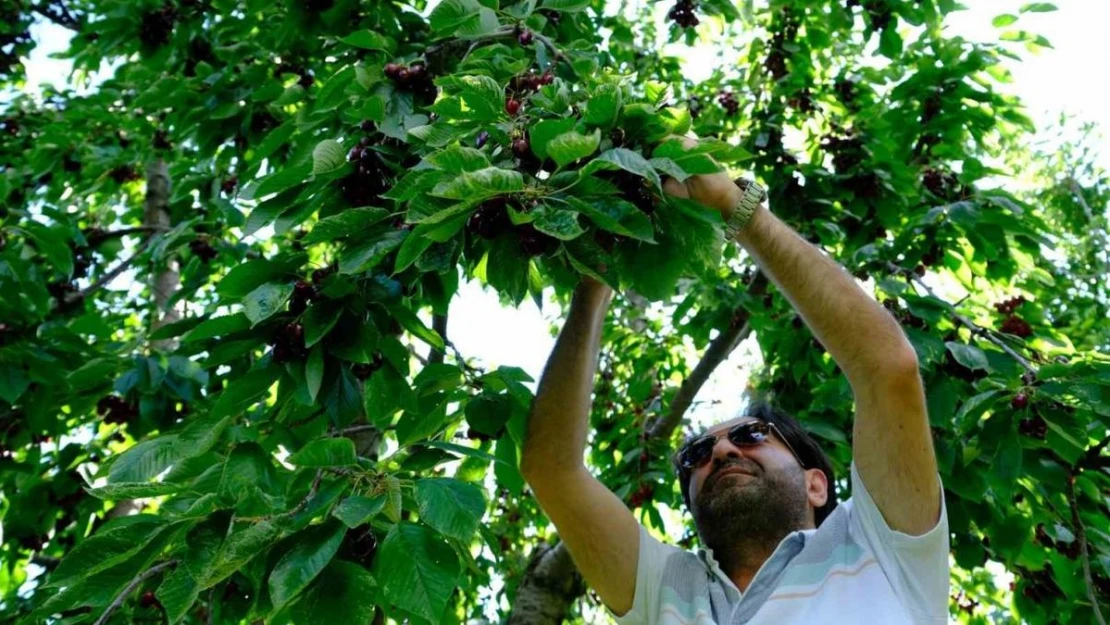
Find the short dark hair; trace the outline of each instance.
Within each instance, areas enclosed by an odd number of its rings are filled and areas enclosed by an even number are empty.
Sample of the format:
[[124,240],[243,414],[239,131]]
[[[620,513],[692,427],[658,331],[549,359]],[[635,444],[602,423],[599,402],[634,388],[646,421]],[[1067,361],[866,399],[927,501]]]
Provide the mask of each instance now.
[[[826,504],[814,510],[816,527],[820,525],[837,506],[835,487],[835,475],[831,461],[815,440],[793,417],[765,402],[758,402],[750,405],[741,416],[754,418],[774,425],[801,459],[807,469],[820,469],[826,476],[828,485]],[[691,471],[683,468],[675,452],[672,462],[680,483],[683,500],[688,510],[693,511],[689,494]],[[682,446],[701,436],[704,432],[688,436],[683,442]]]

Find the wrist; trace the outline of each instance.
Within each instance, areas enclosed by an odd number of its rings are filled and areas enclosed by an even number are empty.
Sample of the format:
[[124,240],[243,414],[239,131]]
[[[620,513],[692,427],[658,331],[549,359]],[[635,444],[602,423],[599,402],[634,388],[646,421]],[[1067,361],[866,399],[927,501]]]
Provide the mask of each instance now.
[[761,226],[762,222],[770,216],[770,212],[765,205],[761,203],[755,210],[747,223],[738,232],[733,240],[746,247],[751,240],[753,233],[757,231]]
[[754,181],[740,179],[735,181],[734,187],[735,191],[729,193],[732,202],[731,209],[725,217],[725,230],[726,238],[730,240],[737,240],[742,230],[746,229],[754,217],[757,210],[762,208],[767,196],[765,189]]

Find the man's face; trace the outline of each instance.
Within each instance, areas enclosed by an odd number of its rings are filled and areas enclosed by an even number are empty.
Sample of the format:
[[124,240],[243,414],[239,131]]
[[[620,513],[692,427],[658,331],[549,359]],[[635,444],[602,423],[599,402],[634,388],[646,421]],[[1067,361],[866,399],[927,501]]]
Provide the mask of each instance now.
[[715,427],[707,433],[719,436],[709,461],[691,471],[690,482],[691,511],[704,544],[718,553],[726,552],[740,540],[777,541],[791,531],[814,527],[812,508],[824,504],[826,483],[823,473],[818,469],[805,470],[775,431],[761,443],[749,446],[736,446],[725,435],[730,428],[755,419],[744,417]]

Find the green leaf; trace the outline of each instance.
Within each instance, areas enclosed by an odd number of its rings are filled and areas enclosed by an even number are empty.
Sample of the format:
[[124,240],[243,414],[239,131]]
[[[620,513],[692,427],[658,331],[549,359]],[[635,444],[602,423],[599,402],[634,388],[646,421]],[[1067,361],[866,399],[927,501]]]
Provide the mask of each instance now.
[[156,596],[165,612],[166,619],[169,625],[175,625],[182,620],[190,608],[198,598],[199,590],[196,580],[190,575],[186,567],[179,564],[165,578],[156,592]]
[[345,153],[341,144],[334,140],[328,139],[317,144],[313,151],[313,161],[312,172],[314,175],[331,173],[343,167],[346,162]]
[[337,559],[330,562],[292,607],[293,620],[299,625],[329,625],[370,623],[375,618],[375,607],[379,602],[377,595],[378,588],[371,574],[359,565]]
[[587,174],[600,170],[622,169],[638,175],[651,181],[656,189],[661,189],[661,181],[651,164],[638,153],[624,148],[614,148],[603,153],[589,163],[582,171]]
[[581,11],[590,6],[590,0],[544,0],[541,4],[541,8],[554,11],[565,12],[576,12]]
[[518,171],[502,169],[497,167],[489,167],[473,172],[468,172],[450,180],[437,184],[431,195],[451,199],[466,200],[473,203],[495,196],[524,191],[524,182],[522,174]]
[[421,519],[430,526],[445,535],[463,541],[469,541],[477,530],[485,509],[486,503],[482,491],[475,485],[449,478],[429,478],[416,481],[415,496],[419,509]]
[[277,368],[269,367],[251,371],[246,374],[233,379],[225,389],[219,395],[209,415],[214,418],[237,415],[260,399],[264,396],[276,380],[278,373]]
[[394,319],[399,322],[402,327],[434,348],[440,350],[444,349],[445,346],[442,338],[438,333],[424,325],[415,312],[402,305],[399,305],[390,307],[390,312]]
[[615,124],[623,103],[623,97],[619,84],[602,84],[590,96],[584,116],[584,120],[589,124],[609,128]]
[[268,586],[273,607],[273,611],[277,611],[291,601],[312,582],[331,561],[338,549],[346,533],[346,529],[342,524],[331,522],[309,528],[293,537],[294,545],[279,561],[269,576]]
[[894,23],[892,23],[884,28],[880,36],[880,42],[879,49],[882,54],[889,58],[894,59],[901,55],[904,45],[903,40]]
[[54,587],[70,585],[124,561],[145,547],[166,524],[166,520],[152,515],[143,514],[119,519],[106,525],[96,534],[84,539],[69,551],[50,575],[47,586]]
[[255,289],[244,298],[244,313],[254,326],[267,319],[284,308],[294,289],[294,285],[289,283],[267,283]]
[[212,318],[201,323],[182,337],[182,342],[191,342],[224,336],[249,329],[251,325],[249,319],[242,313]]
[[39,252],[43,254],[54,268],[67,277],[73,274],[73,254],[69,247],[66,236],[57,228],[51,229],[36,223],[29,223],[23,227],[23,231],[28,235]]
[[310,399],[314,404],[322,384],[325,370],[324,350],[322,346],[316,346],[312,348],[306,361],[305,372],[305,380]]
[[151,440],[143,441],[129,448],[117,457],[109,469],[109,483],[115,483],[142,482],[150,479],[159,474],[173,463],[178,457],[173,448],[176,439],[172,435],[159,437]]
[[263,180],[248,194],[244,194],[244,199],[260,199],[268,195],[282,192],[306,181],[313,172],[312,165],[305,164],[300,166],[284,169],[274,173]]
[[290,464],[305,467],[324,467],[349,466],[357,463],[357,456],[353,441],[344,437],[319,439],[311,441],[287,459]]
[[116,483],[89,490],[88,493],[99,499],[116,501],[159,496],[176,493],[182,489],[181,485],[168,483],[136,482],[138,483]]
[[578,221],[579,212],[563,209],[556,209],[549,205],[543,205],[532,212],[535,218],[533,222],[534,227],[539,231],[564,241],[572,240],[580,236],[584,231]]
[[459,174],[476,171],[490,167],[490,162],[484,153],[476,149],[456,145],[439,152],[434,153],[426,159],[430,164],[442,171],[452,174]]
[[587,217],[599,227],[614,233],[648,242],[654,242],[654,230],[649,217],[629,202],[612,197],[592,198],[588,201],[573,197],[567,198],[573,208]]
[[336,507],[332,514],[341,521],[349,528],[353,529],[369,523],[385,506],[386,500],[385,495],[377,495],[372,497],[352,496],[345,499]]
[[542,120],[536,123],[529,131],[529,141],[532,152],[542,159],[549,158],[548,145],[555,138],[572,131],[576,123],[575,118],[567,118]]
[[227,298],[235,299],[242,298],[258,287],[266,283],[295,275],[300,267],[307,261],[307,256],[303,254],[281,255],[274,259],[257,259],[238,265],[230,270],[227,275],[218,281],[216,289],[219,294]]
[[956,360],[962,365],[973,370],[980,370],[989,371],[989,362],[984,352],[976,346],[950,341],[945,343],[948,349]]
[[287,143],[296,131],[297,127],[296,123],[291,121],[285,123],[271,131],[261,142],[254,146],[249,160],[253,163],[259,163],[264,159],[270,156],[279,148]]
[[15,404],[16,401],[30,385],[30,380],[24,373],[20,366],[13,364],[6,364],[0,363],[0,399],[2,399],[10,404]]
[[337,302],[323,301],[312,305],[304,314],[303,319],[305,342],[305,347],[311,347],[324,338],[334,327],[343,311],[342,305]]
[[388,255],[400,246],[408,233],[402,230],[388,230],[380,233],[366,241],[350,244],[344,250],[340,258],[339,268],[341,274],[355,274],[360,273],[376,266]]
[[385,209],[376,207],[362,207],[347,209],[340,213],[321,220],[316,223],[312,230],[302,241],[305,245],[332,241],[351,236],[356,236],[371,226],[383,220],[389,216],[389,211]]
[[266,519],[252,524],[245,528],[230,534],[220,547],[213,561],[203,573],[202,578],[198,579],[202,590],[212,587],[230,576],[256,557],[266,552],[282,536],[282,530],[274,521]]
[[992,25],[997,28],[1002,28],[1007,27],[1013,24],[1018,20],[1018,16],[1010,14],[1002,14],[995,17],[992,21]]
[[401,272],[414,262],[430,247],[435,243],[427,234],[430,230],[437,228],[439,224],[419,224],[402,243],[398,252],[394,268],[394,274]]
[[567,132],[552,139],[547,145],[547,152],[560,168],[564,166],[594,153],[599,147],[601,138],[599,129],[590,135],[585,135],[575,132]]
[[358,30],[340,39],[341,42],[356,47],[369,50],[379,50],[391,53],[396,49],[396,42],[390,38],[374,31],[364,30]]
[[1036,12],[1052,12],[1058,10],[1055,4],[1045,2],[1032,2],[1034,3],[1029,3],[1021,7],[1020,11],[1021,13]]
[[405,522],[394,526],[383,541],[374,563],[375,578],[382,580],[383,594],[395,606],[436,624],[440,623],[450,597],[455,590],[460,572],[459,562],[453,549],[426,527]]
[[512,417],[513,411],[513,400],[507,395],[484,392],[468,402],[465,409],[466,420],[471,428],[488,436],[497,436]]

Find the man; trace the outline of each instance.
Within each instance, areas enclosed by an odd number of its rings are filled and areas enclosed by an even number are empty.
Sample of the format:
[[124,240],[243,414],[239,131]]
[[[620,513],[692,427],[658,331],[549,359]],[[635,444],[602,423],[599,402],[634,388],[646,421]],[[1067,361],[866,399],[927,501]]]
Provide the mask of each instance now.
[[622,624],[691,624],[876,623],[947,623],[948,571],[948,529],[916,355],[895,319],[865,293],[846,271],[766,210],[758,184],[738,185],[723,172],[666,182],[665,191],[722,212],[728,235],[744,247],[784,294],[839,365],[853,388],[856,410],[853,435],[852,498],[836,506],[831,465],[818,446],[790,417],[764,407],[688,441],[674,457],[684,496],[706,550],[697,555],[660,543],[639,525],[624,504],[589,473],[583,462],[591,395],[604,316],[612,293],[608,287],[587,279],[577,288],[564,326],[548,362],[534,402],[520,468],[546,514],[551,518],[583,577]]

